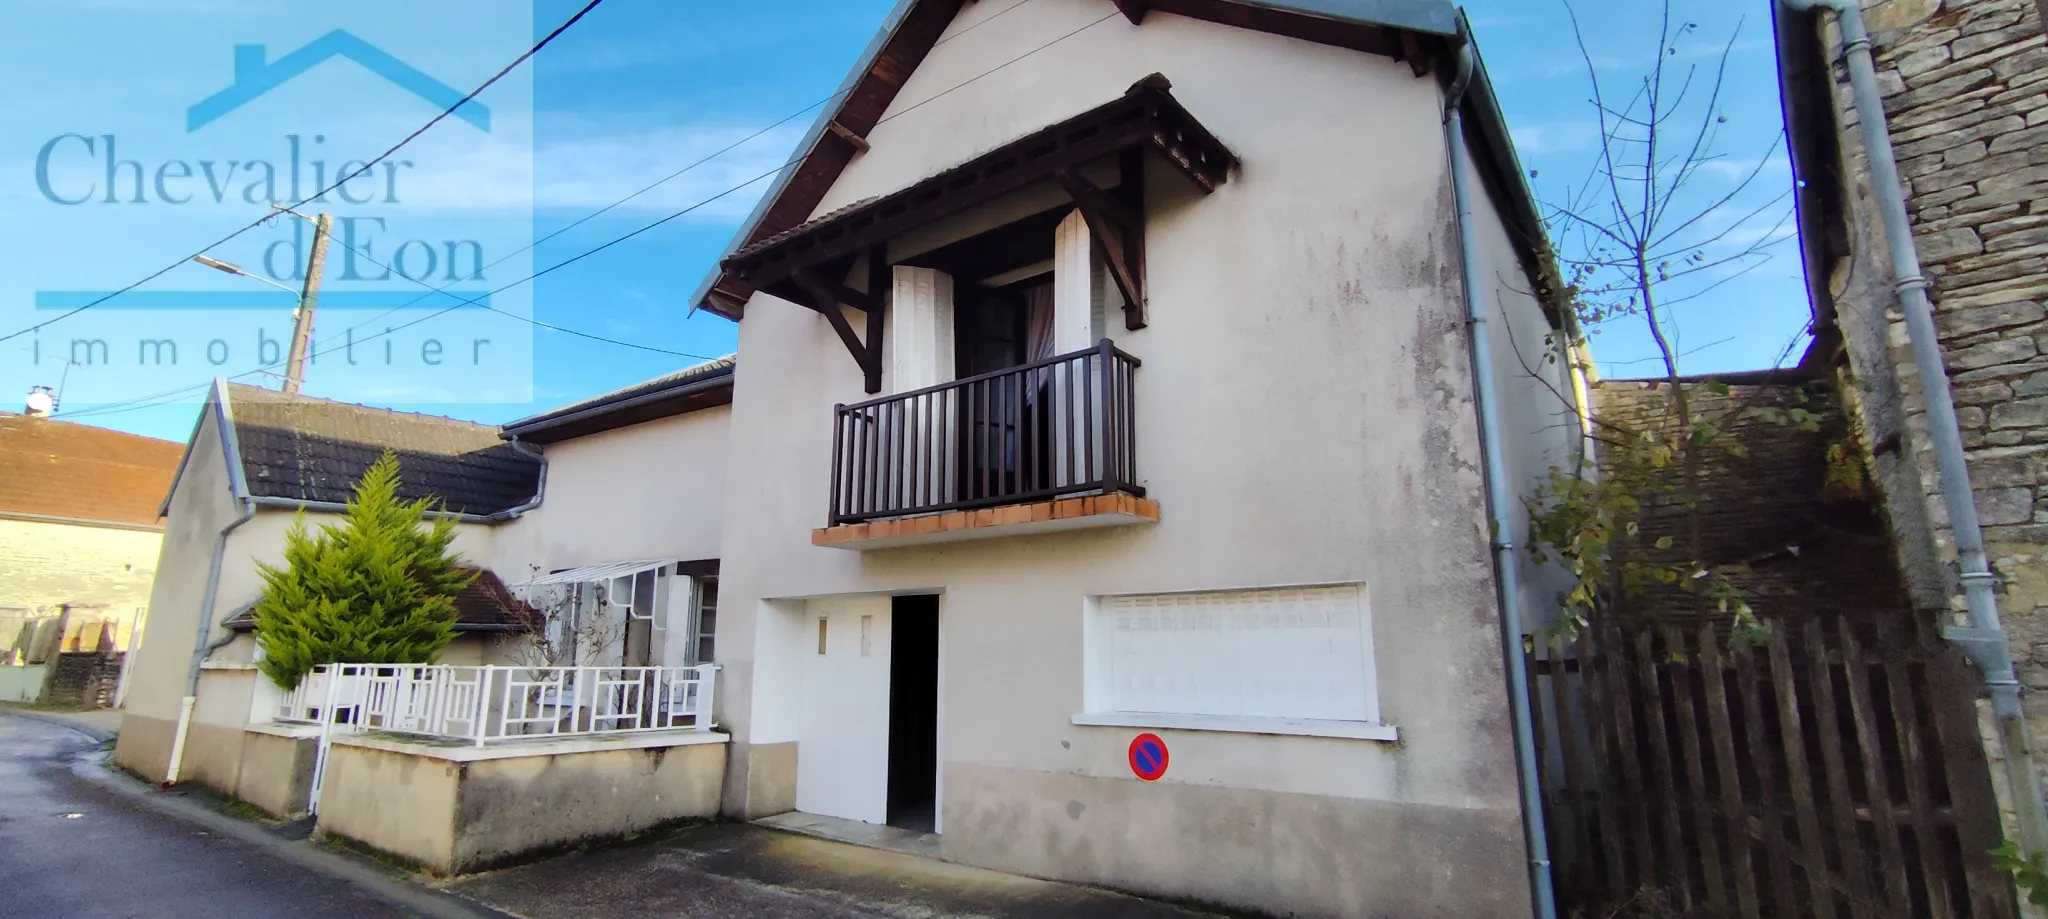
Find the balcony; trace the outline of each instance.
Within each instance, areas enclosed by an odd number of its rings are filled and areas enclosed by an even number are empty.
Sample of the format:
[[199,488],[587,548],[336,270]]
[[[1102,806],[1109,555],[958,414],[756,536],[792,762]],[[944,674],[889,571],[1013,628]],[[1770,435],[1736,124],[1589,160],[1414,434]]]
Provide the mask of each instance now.
[[1134,385],[1140,361],[1103,340],[1096,347],[913,391],[835,408],[829,526],[812,532],[815,546],[869,549],[1065,530],[1155,522],[1159,511],[1138,484]]

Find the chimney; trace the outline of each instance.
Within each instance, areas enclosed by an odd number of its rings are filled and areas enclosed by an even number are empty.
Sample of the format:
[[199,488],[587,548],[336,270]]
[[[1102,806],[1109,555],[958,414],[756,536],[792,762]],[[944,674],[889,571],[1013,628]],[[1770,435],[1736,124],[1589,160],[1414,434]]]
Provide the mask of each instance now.
[[32,387],[26,398],[25,414],[32,417],[49,417],[55,409],[57,404],[51,387],[38,385]]

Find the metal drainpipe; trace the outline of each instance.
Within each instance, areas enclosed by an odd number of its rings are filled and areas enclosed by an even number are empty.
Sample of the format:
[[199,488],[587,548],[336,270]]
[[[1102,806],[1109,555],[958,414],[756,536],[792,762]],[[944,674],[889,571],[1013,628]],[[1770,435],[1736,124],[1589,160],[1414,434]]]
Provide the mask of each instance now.
[[164,783],[168,785],[177,783],[180,777],[183,757],[196,704],[196,697],[204,660],[213,652],[231,642],[235,635],[231,632],[217,639],[208,640],[214,626],[216,600],[226,546],[231,533],[253,518],[256,508],[254,502],[244,498],[241,502],[241,515],[226,525],[217,535],[208,574],[191,663],[188,671],[185,693],[181,699],[178,719]]
[[541,505],[544,499],[549,469],[549,461],[543,450],[522,441],[515,435],[506,439],[515,451],[535,459],[539,464],[536,492],[530,500],[522,504],[490,515],[486,518],[486,522],[516,519]]
[[1509,522],[1505,515],[1516,506],[1508,487],[1508,474],[1500,449],[1501,440],[1488,323],[1477,272],[1478,250],[1466,173],[1471,163],[1464,137],[1460,107],[1475,67],[1470,44],[1459,45],[1456,77],[1449,90],[1444,119],[1453,192],[1456,203],[1464,296],[1468,307],[1471,347],[1494,564],[1501,613],[1502,651],[1506,669],[1533,908],[1537,919],[1555,919],[1556,913],[1551,865],[1548,850],[1525,662],[1522,652],[1523,632],[1518,570]]
[[1961,647],[1982,670],[1996,720],[2022,848],[2029,853],[2047,851],[2048,841],[2040,784],[2035,774],[2021,697],[1994,592],[1996,578],[1989,566],[1960,432],[1922,268],[1916,250],[1871,51],[1871,41],[1857,0],[1782,0],[1789,8],[1800,11],[1823,7],[1837,14],[1865,151],[1870,167],[1870,185],[1879,205],[1898,302],[1907,326],[1916,370],[1924,391],[1927,423],[1937,463],[1941,497],[1953,530],[1969,626],[1944,628],[1944,637]]

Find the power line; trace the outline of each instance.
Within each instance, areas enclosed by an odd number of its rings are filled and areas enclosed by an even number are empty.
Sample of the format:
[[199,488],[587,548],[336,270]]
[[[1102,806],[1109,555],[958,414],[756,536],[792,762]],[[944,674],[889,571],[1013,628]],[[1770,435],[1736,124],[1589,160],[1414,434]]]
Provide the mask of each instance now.
[[[811,111],[829,103],[850,91],[850,88],[836,91],[788,114],[777,120],[720,149],[709,154],[631,193],[581,217],[481,267],[479,271],[486,270],[528,251],[535,249],[550,240],[637,198],[691,171],[764,135]],[[994,21],[998,18],[1034,1],[1032,0],[1020,0],[983,20],[952,35],[941,39],[934,43],[934,48],[959,38]],[[350,327],[345,331],[354,331],[420,302],[423,296],[390,309]],[[535,323],[555,330],[577,335],[584,335],[572,330]],[[915,108],[933,100],[927,99],[910,108]],[[344,246],[354,251],[361,252],[353,247]],[[878,126],[889,118],[877,122]],[[627,347],[642,347],[628,344]],[[437,288],[435,292],[446,292]],[[905,108],[904,113],[912,110]],[[596,340],[609,341],[601,338]]]
[[[497,308],[486,303],[477,302],[478,306],[490,312],[546,329],[622,347],[699,360],[712,360],[712,357],[665,349],[643,344],[618,340],[552,324]],[[436,287],[425,281],[408,276],[396,268],[355,247],[342,243],[343,248],[355,253],[374,265],[425,288],[430,292],[458,296],[441,287]],[[347,329],[351,332],[424,299],[428,295],[424,295]]]
[[[803,161],[809,151],[799,151],[797,156],[749,179],[588,250],[502,286],[459,302],[397,326],[370,335],[359,341],[352,340],[343,345],[313,352],[308,359],[331,353],[415,326],[486,298],[520,286],[636,237],[755,184]],[[1065,33],[902,110],[879,120],[877,126],[899,117],[959,88],[979,80],[1119,15],[1113,12]],[[137,404],[153,400],[163,400],[178,394],[202,390],[210,384],[197,384],[135,400],[103,404],[75,413],[70,413],[68,417],[85,417],[94,414],[108,414],[147,406]],[[617,344],[627,344],[559,327],[551,326],[487,306],[485,308],[501,314],[567,333]],[[388,315],[422,300],[434,293],[448,293],[445,289],[437,288],[415,279],[407,278],[428,287],[431,291],[380,315]],[[263,367],[227,378],[238,379],[263,373]],[[1013,9],[1031,0],[1021,0],[1009,9]],[[618,203],[644,193],[645,188]],[[350,331],[364,326],[367,322],[350,327]],[[804,110],[815,107],[821,103],[814,103]],[[680,355],[692,357],[696,355]]]
[[[581,9],[488,79],[453,104],[445,108],[424,124],[373,158],[331,184],[288,206],[295,208],[322,197],[362,174],[389,157],[463,106],[529,59],[604,1],[590,0]],[[126,286],[52,318],[0,337],[0,343],[34,332],[88,310],[151,281],[262,224],[272,216],[267,213],[218,240]]]

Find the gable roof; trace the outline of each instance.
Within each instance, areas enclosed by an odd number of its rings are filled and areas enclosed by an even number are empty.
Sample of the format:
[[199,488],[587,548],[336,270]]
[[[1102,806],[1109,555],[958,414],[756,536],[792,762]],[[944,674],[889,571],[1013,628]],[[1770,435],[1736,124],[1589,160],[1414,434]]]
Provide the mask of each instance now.
[[539,444],[548,444],[732,402],[735,356],[729,355],[508,423],[501,428],[501,437]]
[[489,516],[531,501],[540,488],[541,461],[500,440],[497,427],[436,416],[407,413],[229,383],[221,388],[226,404],[221,414],[231,427],[242,473],[249,497],[290,502],[346,503],[362,475],[387,449],[398,454],[401,498],[438,498],[448,512]]
[[[797,147],[801,154],[783,168],[691,298],[692,310],[700,308],[737,321],[754,289],[723,266],[726,258],[804,224],[858,152],[897,94],[967,0],[901,0]],[[1462,11],[1447,0],[1115,0],[1128,18],[1140,25],[1148,9],[1410,61],[1419,77],[1435,63],[1439,79],[1447,82],[1455,71],[1457,49],[1471,44],[1469,25]],[[1512,227],[1518,249],[1531,267],[1547,257],[1547,237],[1483,65],[1473,47],[1474,77],[1461,102],[1478,141],[1473,152]]]
[[179,461],[181,444],[73,422],[0,412],[0,516],[47,518],[120,526],[154,528],[159,527],[158,501],[168,490]]
[[[488,570],[459,566],[457,570],[477,574],[476,578],[455,597],[456,615],[455,632],[492,632],[529,631],[545,619],[540,612],[514,595],[496,575]],[[254,602],[237,610],[222,626],[232,631],[255,631]]]

